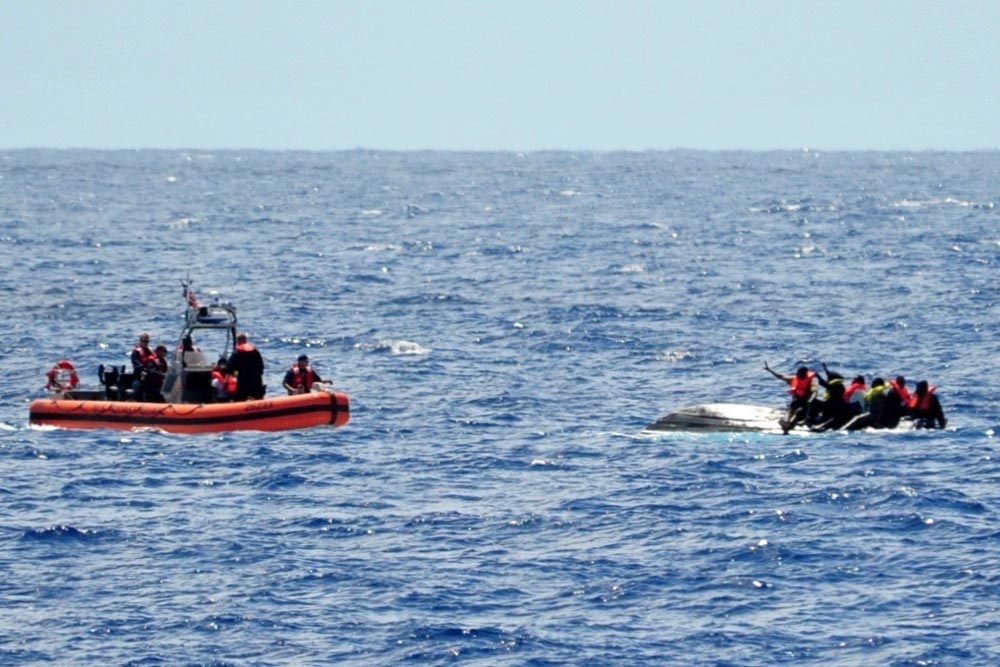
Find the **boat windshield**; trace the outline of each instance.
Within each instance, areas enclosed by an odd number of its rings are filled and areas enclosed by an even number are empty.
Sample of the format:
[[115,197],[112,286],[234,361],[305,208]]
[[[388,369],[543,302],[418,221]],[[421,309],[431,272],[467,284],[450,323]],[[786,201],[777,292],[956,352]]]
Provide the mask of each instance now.
[[229,358],[233,351],[235,343],[230,328],[195,328],[190,331],[193,346],[199,351],[204,365],[213,365],[221,358]]

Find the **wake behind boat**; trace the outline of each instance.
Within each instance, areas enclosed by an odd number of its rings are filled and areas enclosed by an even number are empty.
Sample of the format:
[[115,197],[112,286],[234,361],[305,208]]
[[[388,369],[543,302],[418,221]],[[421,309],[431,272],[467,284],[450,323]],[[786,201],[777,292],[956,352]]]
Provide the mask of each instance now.
[[[188,284],[183,283],[187,309],[179,345],[153,401],[140,399],[135,393],[136,376],[124,367],[99,367],[99,377],[104,389],[88,390],[78,388],[79,380],[75,367],[67,360],[60,360],[48,373],[50,397],[33,401],[29,410],[29,422],[33,424],[79,429],[111,428],[122,429],[152,428],[175,433],[210,433],[235,430],[275,431],[325,426],[341,427],[350,420],[349,396],[317,381],[309,393],[232,402],[217,400],[211,383],[214,365],[205,359],[229,358],[237,344],[237,320],[235,306],[215,300],[208,304],[200,304]],[[220,355],[207,357],[190,343],[197,339],[200,345],[208,344]]]
[[733,403],[712,403],[687,407],[671,413],[649,425],[643,430],[653,432],[677,431],[700,432],[783,432],[779,421],[785,414],[780,410],[763,406]]

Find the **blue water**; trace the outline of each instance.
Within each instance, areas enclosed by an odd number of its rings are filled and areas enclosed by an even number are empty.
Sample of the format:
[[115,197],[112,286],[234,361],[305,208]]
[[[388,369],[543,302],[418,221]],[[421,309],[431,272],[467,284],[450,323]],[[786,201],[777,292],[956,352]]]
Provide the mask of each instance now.
[[[1000,658],[1000,471],[996,438],[1000,244],[1000,153],[583,153],[0,151],[0,298],[6,321],[0,337],[0,654],[1,665],[632,665],[995,665]],[[180,281],[189,273],[201,295],[213,289],[237,304],[243,324],[265,356],[272,393],[299,352],[352,398],[352,420],[344,429],[195,436],[28,428],[27,411],[53,361],[67,356],[93,388],[98,363],[122,363],[140,330],[175,345],[183,310]],[[787,373],[802,361],[842,371],[936,383],[950,422],[946,431],[807,435],[642,433],[642,427],[677,407],[720,400],[782,406],[785,388],[761,369],[764,361]]]

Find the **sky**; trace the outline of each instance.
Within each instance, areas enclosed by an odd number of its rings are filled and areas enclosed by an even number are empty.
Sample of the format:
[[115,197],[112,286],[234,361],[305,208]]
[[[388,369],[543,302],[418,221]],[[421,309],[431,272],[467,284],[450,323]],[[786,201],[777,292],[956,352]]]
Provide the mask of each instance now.
[[59,148],[501,150],[795,149],[856,150],[971,150],[1000,148],[1000,2],[991,0],[272,0],[0,0],[0,149],[43,147]]

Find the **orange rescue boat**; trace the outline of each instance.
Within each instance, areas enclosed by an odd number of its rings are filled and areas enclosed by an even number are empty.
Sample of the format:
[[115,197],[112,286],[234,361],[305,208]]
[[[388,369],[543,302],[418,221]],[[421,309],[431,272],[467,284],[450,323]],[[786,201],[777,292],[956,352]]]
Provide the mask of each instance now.
[[[324,426],[341,427],[350,420],[349,396],[324,383],[316,382],[307,393],[238,401],[219,396],[211,384],[213,365],[193,342],[195,338],[217,350],[224,361],[234,351],[237,334],[236,307],[214,299],[206,305],[198,301],[188,282],[182,282],[186,307],[181,339],[166,371],[145,367],[137,378],[136,370],[127,373],[125,366],[100,367],[98,373],[103,389],[87,390],[78,387],[79,380],[75,367],[66,358],[57,362],[47,374],[50,397],[35,400],[30,404],[29,419],[30,424],[76,429],[106,428],[127,430],[147,428],[176,433],[212,433],[236,430],[276,431]],[[136,392],[135,387],[154,374],[156,391]]]
[[276,431],[324,426],[341,427],[349,421],[349,400],[345,393],[333,391],[316,391],[306,394],[276,397],[233,403],[182,404],[73,399],[68,397],[34,400],[30,406],[30,423],[76,429],[110,428],[127,430],[139,428],[152,428],[174,433],[212,433],[236,430]]

